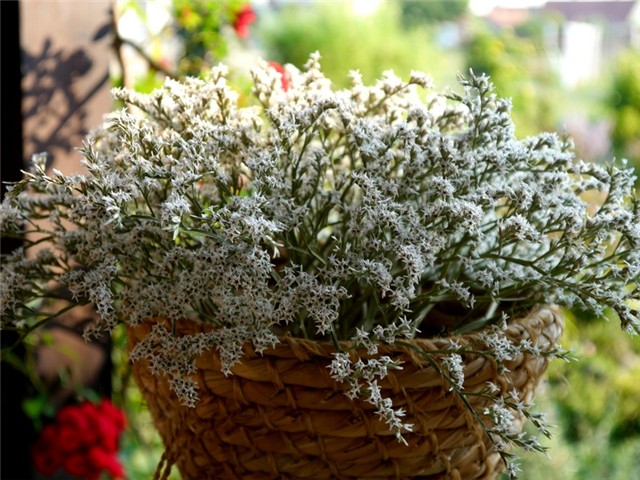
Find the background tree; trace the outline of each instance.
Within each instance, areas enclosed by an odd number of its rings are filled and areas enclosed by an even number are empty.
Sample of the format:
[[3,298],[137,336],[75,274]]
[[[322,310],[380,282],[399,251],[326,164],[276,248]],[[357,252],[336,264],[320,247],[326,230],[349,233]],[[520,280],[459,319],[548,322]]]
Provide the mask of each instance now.
[[401,6],[402,20],[404,24],[409,26],[455,20],[468,11],[468,0],[432,0],[428,1],[420,0],[401,0]]
[[[513,30],[493,30],[484,23],[474,23],[472,35],[465,47],[464,55],[467,69],[471,69],[476,73],[484,73],[490,76],[498,94],[511,98],[513,103],[513,114],[518,136],[526,136],[540,130],[554,130],[557,116],[553,106],[555,102],[554,96],[557,92],[557,79],[552,71],[539,41],[534,37],[519,36]],[[524,33],[529,30],[523,28]]]
[[322,57],[323,72],[338,86],[349,86],[348,71],[355,69],[359,70],[365,82],[375,81],[384,70],[392,69],[401,77],[407,77],[411,70],[421,70],[429,72],[435,76],[436,87],[455,83],[455,77],[460,70],[459,53],[446,51],[434,44],[432,30],[425,25],[403,26],[401,18],[400,4],[393,2],[383,2],[378,10],[369,15],[355,15],[349,2],[318,2],[312,5],[285,4],[278,10],[262,17],[256,30],[256,36],[260,38],[267,58],[301,67],[307,61],[309,54],[317,50]]

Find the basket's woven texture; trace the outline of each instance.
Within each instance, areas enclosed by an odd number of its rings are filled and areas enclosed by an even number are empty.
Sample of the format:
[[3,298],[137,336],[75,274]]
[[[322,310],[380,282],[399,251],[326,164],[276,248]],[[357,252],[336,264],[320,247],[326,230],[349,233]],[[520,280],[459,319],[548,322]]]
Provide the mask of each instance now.
[[[461,401],[423,357],[405,348],[381,346],[380,353],[404,360],[403,369],[391,372],[383,384],[383,394],[393,399],[394,406],[407,409],[407,421],[414,424],[414,431],[405,435],[409,445],[400,444],[377,417],[370,404],[351,401],[340,392],[345,388],[330,377],[327,366],[334,350],[329,344],[284,337],[280,345],[260,356],[248,348],[243,362],[234,368],[234,374],[227,377],[220,372],[219,356],[211,351],[197,359],[200,400],[195,408],[182,407],[164,379],[151,375],[143,360],[133,364],[133,372],[166,447],[165,460],[169,467],[175,463],[185,479],[317,479],[340,478],[367,479],[397,478],[450,479],[492,479],[502,468],[499,456]],[[516,388],[525,402],[530,401],[539,380],[547,366],[547,358],[522,355],[506,363],[509,372],[498,376],[495,360],[469,354],[465,359],[465,391],[480,391],[490,380],[506,392]],[[508,334],[515,343],[527,338],[543,351],[552,348],[562,333],[562,320],[556,309],[544,308],[509,325]],[[416,340],[415,344],[426,351],[449,345],[447,340]],[[151,325],[144,324],[129,330],[130,347],[143,337]],[[177,326],[178,334],[195,334],[202,326],[184,321]],[[481,412],[486,405],[481,397],[467,396],[474,409]],[[477,334],[460,337],[461,344],[477,340]]]

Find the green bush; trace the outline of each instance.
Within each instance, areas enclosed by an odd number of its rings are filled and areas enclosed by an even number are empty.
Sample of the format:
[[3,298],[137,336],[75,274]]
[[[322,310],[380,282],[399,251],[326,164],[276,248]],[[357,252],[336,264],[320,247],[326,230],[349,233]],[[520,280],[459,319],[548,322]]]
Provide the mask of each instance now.
[[640,52],[636,50],[628,50],[621,55],[613,67],[613,80],[610,94],[607,100],[613,111],[612,144],[614,152],[619,158],[628,158],[636,167],[640,168],[640,83],[639,79],[640,67]]
[[427,1],[421,0],[400,0],[403,23],[406,25],[417,25],[423,23],[432,23],[448,21],[453,21],[468,11],[468,0],[431,0]]
[[406,78],[413,69],[431,73],[437,85],[452,84],[460,70],[460,57],[457,53],[440,49],[434,43],[432,30],[425,25],[403,28],[399,6],[396,2],[384,2],[376,12],[365,16],[356,16],[348,2],[319,2],[313,5],[285,4],[279,10],[265,13],[256,29],[256,36],[262,40],[266,55],[270,59],[300,67],[307,61],[310,53],[318,50],[322,57],[323,72],[338,86],[349,86],[348,71],[359,69],[365,83],[374,82],[384,70],[393,69],[399,76]]
[[465,66],[478,74],[483,73],[490,76],[498,94],[512,99],[514,124],[518,127],[516,133],[521,137],[527,136],[539,131],[554,131],[557,116],[554,106],[556,99],[558,83],[541,49],[540,43],[534,35],[532,38],[519,36],[509,30],[492,31],[489,27],[481,23],[476,23],[472,30],[472,35],[465,48]]

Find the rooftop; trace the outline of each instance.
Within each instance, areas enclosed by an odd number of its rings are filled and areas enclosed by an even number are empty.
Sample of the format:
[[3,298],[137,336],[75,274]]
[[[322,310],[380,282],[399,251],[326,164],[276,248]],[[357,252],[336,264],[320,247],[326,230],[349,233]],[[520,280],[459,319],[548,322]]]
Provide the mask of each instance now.
[[542,7],[543,11],[551,11],[558,12],[563,15],[564,19],[568,21],[596,21],[601,20],[610,23],[622,23],[628,20],[636,1],[616,0],[618,1],[552,1],[548,2]]

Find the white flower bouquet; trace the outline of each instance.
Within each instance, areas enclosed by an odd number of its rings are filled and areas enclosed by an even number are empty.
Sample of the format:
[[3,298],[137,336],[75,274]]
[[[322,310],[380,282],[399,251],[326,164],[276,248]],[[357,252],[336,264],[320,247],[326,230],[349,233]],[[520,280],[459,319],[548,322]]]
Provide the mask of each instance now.
[[[132,327],[151,320],[153,327],[131,352],[132,360],[146,359],[153,373],[165,377],[183,404],[193,407],[198,403],[198,383],[192,378],[194,359],[211,347],[219,353],[222,373],[232,374],[248,343],[259,353],[278,345],[285,336],[331,342],[336,350],[328,371],[349,396],[371,403],[399,440],[413,428],[403,409],[391,403],[379,390],[386,375],[404,365],[378,352],[378,347],[421,337],[437,338],[467,332],[485,332],[486,352],[500,363],[519,354],[562,356],[561,350],[543,352],[527,342],[515,343],[504,335],[511,318],[521,317],[542,304],[616,313],[626,331],[639,333],[640,203],[633,193],[632,171],[578,161],[573,155],[570,141],[548,133],[521,140],[515,137],[508,100],[496,97],[488,78],[471,74],[460,80],[463,93],[433,94],[427,76],[416,72],[406,82],[387,72],[374,86],[365,86],[354,71],[350,90],[333,91],[314,54],[301,72],[288,65],[286,90],[277,72],[265,64],[253,72],[255,102],[241,99],[227,83],[225,67],[215,67],[206,80],[169,81],[148,96],[121,89],[114,94],[126,106],[111,115],[83,146],[86,173],[68,176],[46,171],[43,156],[35,156],[32,169],[10,190],[0,210],[1,235],[23,239],[24,249],[2,255],[1,311],[3,329],[17,329],[23,337],[58,315],[48,304],[62,285],[72,293],[72,304],[94,304],[99,318],[86,330],[89,336],[125,322]],[[487,431],[503,453],[509,443],[539,449],[535,439],[511,434],[509,407],[525,411],[520,398],[499,396],[485,413],[497,427]],[[465,395],[463,361],[470,347],[453,342],[436,363],[450,390]],[[203,333],[178,337],[171,326],[179,319],[194,319],[209,326]],[[370,359],[360,361],[346,345],[368,352]],[[528,416],[546,433],[543,423],[532,414]],[[489,383],[486,396],[498,389]]]

